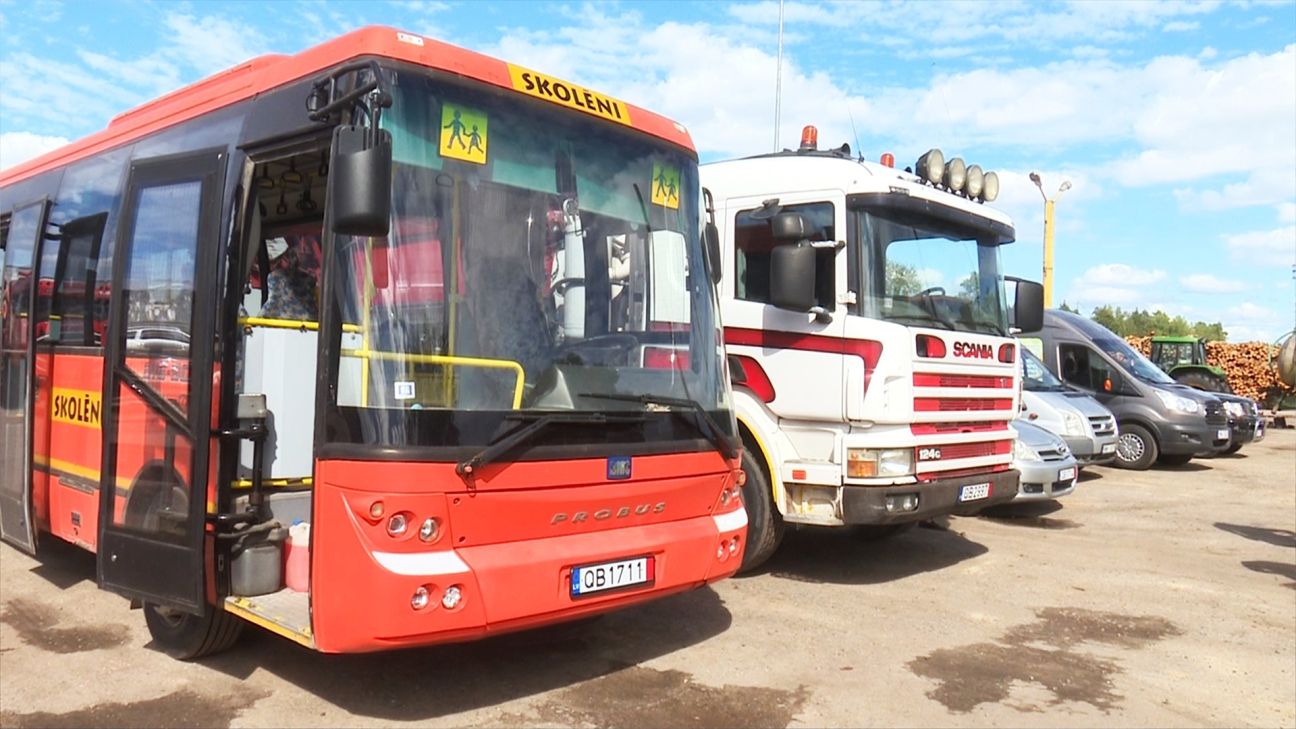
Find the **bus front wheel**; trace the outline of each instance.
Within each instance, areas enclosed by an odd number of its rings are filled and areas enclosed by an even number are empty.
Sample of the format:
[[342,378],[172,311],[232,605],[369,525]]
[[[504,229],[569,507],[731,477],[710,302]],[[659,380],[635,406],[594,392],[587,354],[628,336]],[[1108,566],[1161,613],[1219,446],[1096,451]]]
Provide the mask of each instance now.
[[165,653],[180,660],[194,660],[226,650],[233,645],[241,633],[244,621],[229,613],[207,604],[202,615],[198,616],[145,601],[143,609],[147,626],[155,644]]
[[782,539],[785,525],[772,500],[772,491],[769,479],[750,447],[744,447],[741,461],[746,480],[742,490],[743,503],[747,512],[748,524],[747,543],[739,573],[746,573],[760,566],[774,553]]

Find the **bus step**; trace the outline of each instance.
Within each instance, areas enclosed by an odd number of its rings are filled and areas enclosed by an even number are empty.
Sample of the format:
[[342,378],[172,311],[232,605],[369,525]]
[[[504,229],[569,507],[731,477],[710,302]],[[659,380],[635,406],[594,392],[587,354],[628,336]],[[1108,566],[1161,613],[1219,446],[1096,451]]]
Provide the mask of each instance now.
[[228,596],[225,600],[225,610],[241,617],[254,624],[290,639],[309,648],[315,647],[310,621],[308,594],[286,588],[277,592],[253,597]]

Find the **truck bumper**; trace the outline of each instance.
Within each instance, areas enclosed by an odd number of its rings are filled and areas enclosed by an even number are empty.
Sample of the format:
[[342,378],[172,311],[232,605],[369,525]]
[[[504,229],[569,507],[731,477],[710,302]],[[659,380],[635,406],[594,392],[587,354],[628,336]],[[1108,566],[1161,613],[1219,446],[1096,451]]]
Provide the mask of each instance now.
[[[919,483],[888,486],[844,486],[842,490],[842,517],[845,524],[874,525],[905,523],[951,514],[960,515],[972,515],[989,506],[1007,502],[1018,496],[1019,474],[1015,469],[997,472]],[[907,511],[887,510],[888,497],[901,497],[915,494],[918,498],[917,508]],[[968,501],[959,501],[962,487],[988,483],[990,492],[985,497]]]

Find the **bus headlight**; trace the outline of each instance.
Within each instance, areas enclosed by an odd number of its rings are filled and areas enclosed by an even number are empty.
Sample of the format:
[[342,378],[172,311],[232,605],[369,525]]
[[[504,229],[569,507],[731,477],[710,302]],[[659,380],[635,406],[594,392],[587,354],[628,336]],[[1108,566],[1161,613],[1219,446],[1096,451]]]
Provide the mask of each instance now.
[[887,477],[912,475],[913,470],[913,449],[872,449],[850,448],[847,452],[847,476],[853,478]]

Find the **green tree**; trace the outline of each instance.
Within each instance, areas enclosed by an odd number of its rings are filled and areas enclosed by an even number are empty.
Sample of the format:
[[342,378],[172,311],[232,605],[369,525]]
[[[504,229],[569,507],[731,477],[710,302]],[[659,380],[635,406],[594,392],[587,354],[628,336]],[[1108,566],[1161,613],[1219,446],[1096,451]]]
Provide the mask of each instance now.
[[916,269],[912,266],[892,261],[886,262],[887,294],[891,296],[913,296],[923,289]]
[[1135,309],[1128,311],[1108,305],[1094,308],[1091,318],[1095,321],[1122,337],[1159,335],[1168,336],[1197,336],[1210,341],[1221,341],[1227,339],[1227,333],[1220,322],[1210,323],[1200,321],[1191,323],[1180,315],[1172,316],[1162,310],[1150,311]]
[[1079,310],[1068,305],[1065,300],[1059,306],[1059,310],[1075,314],[1080,314]]
[[960,281],[960,296],[966,300],[975,301],[980,300],[980,285],[978,272],[974,271]]

